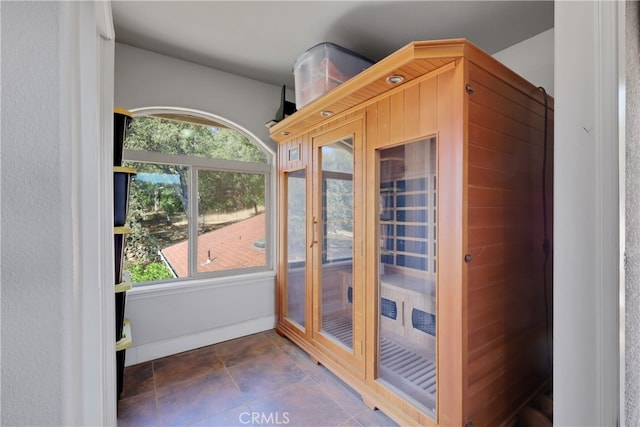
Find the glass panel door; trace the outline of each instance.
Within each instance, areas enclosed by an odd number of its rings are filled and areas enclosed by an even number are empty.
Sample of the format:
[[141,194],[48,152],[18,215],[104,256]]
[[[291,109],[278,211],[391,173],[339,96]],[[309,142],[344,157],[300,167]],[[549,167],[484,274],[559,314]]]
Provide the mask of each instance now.
[[436,392],[436,293],[437,221],[436,202],[437,198],[436,143],[435,137],[378,151],[379,184],[378,195],[379,211],[377,228],[379,235],[379,260],[378,279],[380,299],[379,310],[378,377],[387,385],[399,394],[430,411],[435,412]]
[[306,179],[305,170],[286,173],[287,226],[286,233],[287,274],[286,279],[286,317],[300,326],[303,331],[305,327],[306,279]]
[[322,333],[343,346],[352,349],[353,343],[353,298],[352,275],[353,271],[354,203],[353,171],[354,161],[354,146],[352,137],[348,137],[319,148],[318,170],[320,174],[320,207],[316,227],[318,231],[320,255],[320,329]]

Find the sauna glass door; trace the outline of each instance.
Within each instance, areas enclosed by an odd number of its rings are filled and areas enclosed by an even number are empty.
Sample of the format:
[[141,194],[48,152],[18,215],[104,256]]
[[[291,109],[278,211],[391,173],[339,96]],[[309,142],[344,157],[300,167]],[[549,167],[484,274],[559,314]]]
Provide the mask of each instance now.
[[316,217],[320,278],[319,282],[320,316],[320,330],[322,334],[329,337],[349,349],[353,347],[353,288],[350,283],[353,273],[354,204],[353,165],[354,159],[353,138],[349,137],[318,147],[318,166],[320,193],[318,197],[319,210]]
[[436,138],[429,138],[406,144],[378,150],[376,157],[378,165],[378,206],[377,223],[379,261],[378,270],[379,301],[378,312],[378,380],[398,394],[430,412],[435,412],[436,394],[436,314],[437,218],[436,203],[437,199]]
[[301,170],[286,173],[286,249],[287,267],[286,280],[286,308],[285,317],[302,330],[305,330],[306,309],[306,250],[307,246],[306,241],[306,170]]
[[325,350],[337,356],[348,363],[348,369],[360,376],[364,374],[364,310],[362,237],[364,230],[363,212],[362,141],[362,121],[355,120],[312,137],[312,167],[313,173],[312,216],[309,220],[313,231],[311,240],[313,288],[312,321],[312,339]]

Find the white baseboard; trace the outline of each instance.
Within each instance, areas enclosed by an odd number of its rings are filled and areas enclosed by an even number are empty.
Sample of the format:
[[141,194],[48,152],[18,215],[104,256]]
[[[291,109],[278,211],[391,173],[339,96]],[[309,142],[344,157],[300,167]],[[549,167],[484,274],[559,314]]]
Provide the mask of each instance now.
[[129,366],[209,345],[249,335],[267,330],[274,329],[276,320],[274,315],[261,318],[208,330],[165,340],[132,347],[126,350],[126,359],[125,366]]

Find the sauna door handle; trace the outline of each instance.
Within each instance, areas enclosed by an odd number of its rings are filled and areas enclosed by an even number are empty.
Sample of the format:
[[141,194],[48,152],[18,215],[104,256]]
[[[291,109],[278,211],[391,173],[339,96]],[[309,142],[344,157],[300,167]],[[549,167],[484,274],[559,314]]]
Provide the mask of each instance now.
[[312,224],[313,222],[312,231],[312,240],[310,246],[311,249],[317,242],[316,234],[316,230],[318,222],[316,218],[316,216],[314,216],[313,219]]

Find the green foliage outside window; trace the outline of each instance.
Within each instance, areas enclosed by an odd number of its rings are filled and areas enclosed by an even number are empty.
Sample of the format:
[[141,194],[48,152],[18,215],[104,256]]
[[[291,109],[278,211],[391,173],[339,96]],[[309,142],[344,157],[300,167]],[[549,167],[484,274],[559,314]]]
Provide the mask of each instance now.
[[[131,186],[129,204],[128,225],[133,231],[127,238],[125,268],[130,272],[133,283],[167,279],[174,276],[160,256],[161,249],[188,238],[189,208],[189,181],[190,167],[170,164],[125,162],[137,170],[137,175]],[[235,130],[201,125],[146,116],[134,117],[125,142],[125,149],[226,160],[267,163],[267,156],[246,137]],[[205,169],[198,172],[199,212],[234,212],[251,208],[256,215],[265,206],[265,183],[263,174],[231,172]]]
[[138,283],[162,280],[173,277],[173,275],[169,268],[164,263],[156,262],[152,262],[143,267],[142,265],[132,264],[126,267],[130,274],[132,283]]

